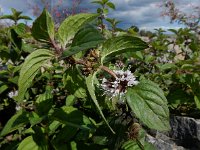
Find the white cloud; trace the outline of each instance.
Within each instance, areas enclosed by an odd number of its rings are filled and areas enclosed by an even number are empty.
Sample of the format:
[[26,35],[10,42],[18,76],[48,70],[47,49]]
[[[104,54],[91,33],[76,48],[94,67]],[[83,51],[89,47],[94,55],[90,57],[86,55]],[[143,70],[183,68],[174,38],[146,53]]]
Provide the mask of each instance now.
[[[168,17],[164,18],[160,16],[161,12],[161,8],[158,7],[158,4],[162,2],[162,0],[111,0],[116,6],[116,10],[114,11],[110,11],[110,13],[109,17],[112,17],[122,21],[121,25],[120,23],[120,27],[122,27],[127,28],[133,25],[136,25],[141,28],[146,28],[151,29],[159,26],[165,28],[170,27],[174,27],[176,28],[180,26],[181,25],[175,24],[171,24],[170,25]],[[10,13],[10,8],[13,7],[24,12],[24,14],[29,15],[31,15],[32,11],[28,6],[28,2],[34,4],[32,3],[37,3],[41,0],[0,0],[0,4],[3,8],[4,9],[4,13]],[[179,8],[184,11],[189,12],[191,11],[191,7],[189,7],[191,4],[195,6],[200,6],[200,0],[174,0]],[[95,11],[98,5],[96,5],[89,3],[93,0],[83,0],[82,4],[80,5],[84,8],[88,8],[88,11],[96,12]],[[67,7],[71,4],[72,0],[64,0],[66,3],[62,6]],[[56,3],[56,0],[53,0],[52,2]],[[52,1],[50,0],[48,1],[50,2]]]

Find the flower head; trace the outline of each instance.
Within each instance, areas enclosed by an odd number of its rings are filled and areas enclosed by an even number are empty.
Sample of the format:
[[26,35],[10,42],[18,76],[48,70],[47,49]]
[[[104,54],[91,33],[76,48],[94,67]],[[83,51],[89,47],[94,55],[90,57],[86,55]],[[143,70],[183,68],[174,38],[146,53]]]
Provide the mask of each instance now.
[[16,97],[14,96],[18,96],[18,91],[12,91],[8,93],[8,97],[11,98]]
[[129,70],[125,71],[121,70],[116,70],[112,71],[116,74],[116,78],[108,78],[110,79],[103,78],[102,80],[101,87],[104,91],[104,93],[112,98],[113,97],[118,96],[122,97],[126,92],[128,87],[130,87],[138,84],[139,83],[136,79],[134,75]]

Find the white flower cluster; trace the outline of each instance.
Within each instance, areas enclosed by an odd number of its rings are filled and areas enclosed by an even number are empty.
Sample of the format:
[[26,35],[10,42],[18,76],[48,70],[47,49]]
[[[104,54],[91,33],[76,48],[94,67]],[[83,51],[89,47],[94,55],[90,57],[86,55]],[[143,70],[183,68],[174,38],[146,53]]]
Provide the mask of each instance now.
[[16,105],[15,110],[18,111],[22,109],[23,108],[19,105]]
[[11,98],[16,97],[14,96],[18,96],[18,91],[12,91],[8,93],[8,97]]
[[128,87],[130,87],[134,85],[137,85],[139,83],[136,79],[134,75],[129,70],[125,71],[119,70],[114,70],[113,72],[116,74],[117,78],[112,78],[108,79],[104,78],[102,80],[101,87],[104,91],[104,93],[112,98],[113,97],[118,96],[122,97],[126,92]]
[[170,63],[174,62],[170,59],[170,55],[171,54],[167,53],[163,55],[159,57],[158,56],[156,60],[160,63]]

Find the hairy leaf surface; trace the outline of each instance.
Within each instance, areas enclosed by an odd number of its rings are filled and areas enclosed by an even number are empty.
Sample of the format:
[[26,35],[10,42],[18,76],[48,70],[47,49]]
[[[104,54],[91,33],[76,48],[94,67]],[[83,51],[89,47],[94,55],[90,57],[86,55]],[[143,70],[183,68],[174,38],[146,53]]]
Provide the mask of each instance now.
[[126,96],[128,104],[137,117],[145,124],[150,128],[155,129],[161,131],[169,130],[170,129],[169,122],[169,112],[167,104],[167,100],[164,95],[163,91],[154,83],[150,81],[146,80],[142,80],[139,84],[134,87],[128,89]]
[[102,47],[101,62],[101,63],[105,62],[105,58],[108,57],[114,56],[122,53],[129,52],[133,52],[143,50],[147,48],[149,48],[148,47],[147,43],[146,43],[139,38],[138,37],[128,36],[118,36],[120,37],[116,37],[106,40]]
[[48,50],[44,49],[38,49],[32,53],[26,58],[24,63],[20,71],[20,74],[18,82],[19,92],[17,99],[18,101],[22,101],[27,90],[30,86],[32,82],[32,81],[37,74],[40,68],[46,63],[54,56],[52,52]]
[[66,49],[63,53],[63,57],[68,57],[77,53],[83,50],[87,50],[86,49],[97,47],[96,46],[104,41],[104,39],[103,37],[98,30],[93,27],[94,26],[89,25],[87,26],[86,26],[80,29],[75,36],[72,43],[71,47],[67,50]]
[[75,16],[70,16],[63,21],[60,26],[58,30],[58,33],[60,41],[61,42],[63,47],[65,48],[66,44],[68,43],[70,39],[72,39],[78,30],[84,25],[89,22],[93,20],[98,16],[97,14],[81,13],[82,14],[73,15]]

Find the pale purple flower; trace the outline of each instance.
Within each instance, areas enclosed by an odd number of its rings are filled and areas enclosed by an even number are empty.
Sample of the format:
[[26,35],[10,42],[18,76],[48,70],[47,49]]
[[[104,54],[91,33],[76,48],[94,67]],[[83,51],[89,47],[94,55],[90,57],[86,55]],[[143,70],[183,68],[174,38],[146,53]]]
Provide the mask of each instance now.
[[23,108],[19,105],[16,105],[15,110],[18,111],[22,109]]
[[8,97],[11,98],[16,97],[14,96],[18,96],[18,91],[12,91],[8,93]]
[[117,96],[121,96],[119,97],[125,96],[123,95],[127,92],[127,88],[138,84],[139,83],[136,79],[134,75],[129,70],[125,71],[121,70],[114,70],[113,72],[116,74],[117,78],[108,78],[110,79],[103,78],[102,80],[101,87],[104,91],[104,95],[105,93],[106,95],[112,97],[110,98]]

